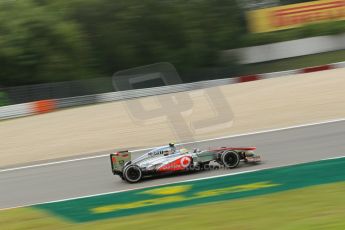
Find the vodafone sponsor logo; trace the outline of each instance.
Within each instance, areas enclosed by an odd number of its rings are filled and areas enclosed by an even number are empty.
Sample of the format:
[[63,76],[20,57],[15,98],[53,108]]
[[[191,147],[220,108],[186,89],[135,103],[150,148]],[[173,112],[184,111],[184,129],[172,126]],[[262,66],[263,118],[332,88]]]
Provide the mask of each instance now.
[[190,157],[182,157],[180,160],[180,165],[184,168],[188,167],[190,165],[191,159]]
[[177,171],[185,170],[190,164],[191,162],[191,157],[187,156],[183,156],[183,157],[177,159],[165,165],[158,169],[158,171],[162,172]]

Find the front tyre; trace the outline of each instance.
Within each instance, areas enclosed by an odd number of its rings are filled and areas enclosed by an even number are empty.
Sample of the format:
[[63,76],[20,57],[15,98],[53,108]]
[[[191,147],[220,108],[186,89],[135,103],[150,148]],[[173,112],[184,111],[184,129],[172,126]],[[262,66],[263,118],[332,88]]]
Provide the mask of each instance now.
[[235,168],[239,165],[240,159],[239,155],[236,152],[232,151],[225,151],[227,152],[223,152],[221,156],[221,160],[225,167],[230,168]]
[[142,172],[140,168],[138,166],[134,165],[129,165],[124,168],[123,175],[124,180],[125,180],[130,183],[135,183],[139,181],[142,177]]

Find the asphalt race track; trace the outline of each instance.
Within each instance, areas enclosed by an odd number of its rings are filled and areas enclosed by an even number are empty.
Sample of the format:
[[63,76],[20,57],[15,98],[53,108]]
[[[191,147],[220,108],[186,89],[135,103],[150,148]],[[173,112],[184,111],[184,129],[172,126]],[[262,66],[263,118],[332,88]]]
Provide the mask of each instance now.
[[[263,159],[261,164],[248,166],[243,164],[238,169],[209,171],[185,175],[164,177],[160,178],[146,180],[136,184],[129,184],[123,181],[117,176],[113,176],[110,169],[109,157],[104,157],[31,168],[26,168],[10,171],[4,171],[0,172],[0,208],[6,208],[84,196],[163,184],[186,180],[257,169],[274,167],[298,163],[313,161],[345,155],[345,121],[339,121],[330,123],[270,132],[210,141],[194,144],[185,145],[186,148],[192,148],[197,147],[201,149],[211,147],[232,146],[236,147],[245,146],[256,146]],[[132,157],[138,157],[142,152],[135,152]]]

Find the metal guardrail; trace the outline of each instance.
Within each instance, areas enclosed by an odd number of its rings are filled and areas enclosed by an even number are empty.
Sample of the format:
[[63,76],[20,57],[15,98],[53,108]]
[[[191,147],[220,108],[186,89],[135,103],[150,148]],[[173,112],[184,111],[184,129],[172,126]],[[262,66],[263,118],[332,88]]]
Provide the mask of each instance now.
[[237,79],[231,78],[226,78],[228,79],[223,79],[204,81],[182,84],[167,86],[155,87],[151,88],[139,89],[124,91],[114,92],[101,94],[97,95],[97,102],[107,102],[114,101],[131,99],[135,98],[151,96],[166,94],[181,92],[200,89],[218,86],[235,83]]
[[[118,101],[150,96],[158,95],[181,92],[206,88],[218,86],[235,83],[237,79],[233,78],[229,78],[225,79],[222,79],[203,81],[191,83],[157,87],[114,92],[98,94],[82,96],[63,98],[53,100],[57,109],[78,106],[86,105],[105,102]],[[36,113],[34,109],[35,106],[31,103],[22,103],[24,104],[19,104],[0,107],[0,120],[31,115]]]
[[[138,89],[106,93],[97,94],[82,96],[63,98],[50,100],[53,102],[46,104],[50,106],[54,105],[53,109],[49,107],[48,109],[43,108],[39,108],[40,111],[47,111],[55,109],[63,108],[86,105],[107,102],[125,100],[143,97],[174,93],[207,88],[242,82],[242,78],[246,78],[246,76],[242,77],[234,78],[229,78],[196,82],[192,83],[180,84],[150,88]],[[27,103],[4,106],[0,107],[0,120],[37,114],[37,107],[41,106],[33,103]],[[279,72],[260,74],[255,76],[255,80],[260,79],[264,79],[289,75],[303,73],[305,69],[299,69],[297,70],[292,70]],[[345,68],[345,62],[339,62],[334,64],[326,65],[330,69]]]
[[22,103],[24,104],[19,104],[7,106],[4,106],[0,107],[0,120],[8,119],[13,118],[19,117],[26,116],[33,114],[31,106],[31,103]]
[[38,84],[18,86],[3,88],[2,87],[1,91],[6,94],[9,104],[17,104],[26,103],[30,102],[55,98],[67,98],[80,96],[87,95],[91,95],[109,92],[113,91],[112,80],[110,76],[106,78],[98,78],[58,82]]
[[66,98],[56,99],[56,107],[59,108],[64,108],[76,106],[81,106],[86,105],[93,104],[98,102],[99,95],[102,95],[100,94],[96,95],[90,95],[74,97]]

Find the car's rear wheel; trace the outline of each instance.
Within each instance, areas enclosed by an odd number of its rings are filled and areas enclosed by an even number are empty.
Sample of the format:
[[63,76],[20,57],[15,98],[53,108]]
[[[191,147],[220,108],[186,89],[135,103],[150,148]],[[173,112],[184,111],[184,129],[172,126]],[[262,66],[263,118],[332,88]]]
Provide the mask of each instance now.
[[232,151],[225,151],[227,152],[223,152],[221,156],[222,163],[223,163],[225,167],[230,168],[234,168],[238,166],[240,161],[240,157],[239,156],[236,152]]
[[119,174],[119,177],[123,180],[125,180],[124,176],[122,175],[124,174]]
[[142,177],[142,172],[140,168],[138,166],[134,165],[128,165],[130,166],[126,166],[123,172],[123,176],[124,180],[125,180],[130,183],[135,183],[139,181]]

